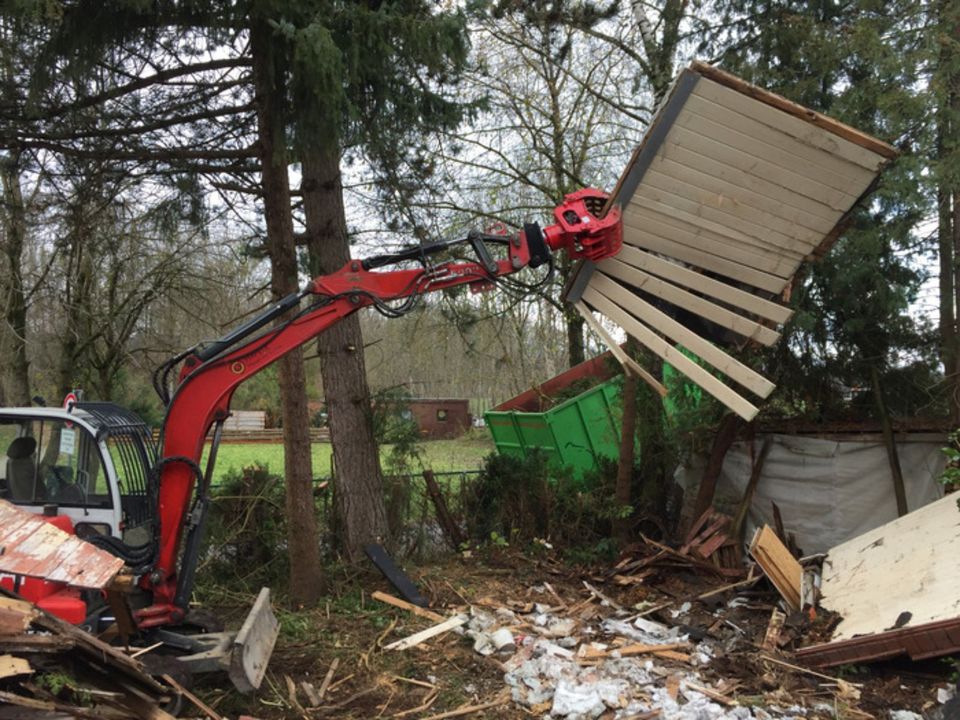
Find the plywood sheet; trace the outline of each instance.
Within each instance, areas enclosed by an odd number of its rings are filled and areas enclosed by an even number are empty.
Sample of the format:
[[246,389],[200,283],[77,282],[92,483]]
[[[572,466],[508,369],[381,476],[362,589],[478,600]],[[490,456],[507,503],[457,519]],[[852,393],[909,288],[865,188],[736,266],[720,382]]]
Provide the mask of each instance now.
[[[623,219],[624,258],[585,267],[567,300],[584,300],[590,309],[616,321],[604,308],[617,307],[616,313],[646,338],[634,337],[662,357],[671,342],[678,343],[760,397],[766,397],[774,386],[700,335],[716,325],[759,344],[771,344],[779,338],[777,326],[791,315],[777,300],[806,260],[822,255],[836,239],[858,200],[868,194],[882,168],[897,154],[892,147],[859,131],[702,63],[695,63],[680,74],[615,189],[611,203],[620,206]],[[681,363],[681,370],[734,411],[751,420],[755,407],[693,363]],[[656,298],[656,308],[641,299],[627,301],[625,293]]]
[[75,587],[100,589],[108,585],[125,564],[121,559],[57,528],[40,517],[9,502],[0,500],[0,548],[0,573],[26,576],[67,583]]
[[835,547],[830,550],[824,563],[821,604],[845,617],[834,632],[833,640],[841,640],[960,617],[960,510],[955,493]]

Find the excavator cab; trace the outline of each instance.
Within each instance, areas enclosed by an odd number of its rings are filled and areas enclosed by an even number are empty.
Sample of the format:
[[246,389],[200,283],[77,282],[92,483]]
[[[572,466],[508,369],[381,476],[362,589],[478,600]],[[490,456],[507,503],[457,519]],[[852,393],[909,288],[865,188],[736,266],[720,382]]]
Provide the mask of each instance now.
[[104,535],[117,538],[128,544],[140,544],[150,539],[151,512],[148,504],[147,483],[149,469],[155,463],[156,448],[146,424],[132,413],[109,403],[85,403],[69,411],[57,408],[21,408],[0,410],[0,451],[6,455],[0,459],[0,497],[32,511],[69,517],[78,536]]

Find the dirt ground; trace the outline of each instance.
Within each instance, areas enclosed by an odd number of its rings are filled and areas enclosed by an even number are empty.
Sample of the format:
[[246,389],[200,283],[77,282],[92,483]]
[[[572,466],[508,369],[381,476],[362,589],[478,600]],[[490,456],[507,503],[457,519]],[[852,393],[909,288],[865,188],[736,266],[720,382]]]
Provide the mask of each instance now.
[[[613,608],[593,595],[584,581],[626,612],[639,610],[649,620],[677,627],[694,639],[707,638],[725,650],[697,669],[702,683],[722,690],[723,705],[760,708],[770,705],[799,707],[807,717],[887,718],[891,710],[929,711],[937,707],[937,690],[956,682],[956,669],[950,658],[920,663],[905,661],[827,669],[819,676],[777,663],[792,663],[790,647],[815,628],[788,618],[782,638],[783,646],[772,652],[759,648],[778,597],[763,578],[749,587],[719,593],[705,600],[691,599],[730,582],[695,570],[671,569],[622,586],[610,581],[609,568],[570,567],[548,557],[534,558],[512,551],[495,551],[470,558],[455,557],[436,565],[405,568],[429,601],[432,610],[444,616],[474,609],[533,612],[532,607],[578,611],[597,620],[613,614]],[[522,718],[547,715],[549,707],[527,707],[513,701],[503,675],[507,655],[485,657],[474,651],[472,639],[450,632],[407,650],[385,650],[382,646],[436,624],[430,620],[370,599],[373,592],[398,593],[372,568],[330,578],[330,597],[319,608],[279,612],[282,632],[261,691],[248,697],[206,681],[193,689],[220,714],[231,717],[247,715],[259,718],[335,717],[342,718],[424,718],[459,717]],[[681,653],[678,659],[658,656],[655,671],[668,684],[689,668]],[[319,690],[333,663],[337,663],[319,706],[314,707],[300,684],[306,682]],[[655,710],[632,717],[660,717]],[[523,630],[517,632],[518,646],[523,644]]]

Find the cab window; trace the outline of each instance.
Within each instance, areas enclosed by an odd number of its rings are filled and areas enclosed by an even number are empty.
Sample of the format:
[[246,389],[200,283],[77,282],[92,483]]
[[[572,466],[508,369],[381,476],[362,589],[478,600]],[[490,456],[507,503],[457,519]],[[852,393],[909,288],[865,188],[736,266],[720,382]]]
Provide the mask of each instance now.
[[50,503],[64,506],[108,508],[113,507],[110,491],[96,442],[88,431],[76,424],[57,419],[7,419],[0,419],[0,451],[5,451],[5,457],[0,458],[0,496],[15,503],[32,505]]

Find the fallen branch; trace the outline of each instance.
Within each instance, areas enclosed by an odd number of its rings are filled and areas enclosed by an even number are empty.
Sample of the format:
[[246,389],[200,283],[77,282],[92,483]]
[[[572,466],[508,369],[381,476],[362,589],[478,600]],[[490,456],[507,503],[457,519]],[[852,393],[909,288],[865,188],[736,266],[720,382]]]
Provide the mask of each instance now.
[[862,684],[855,683],[844,681],[838,678],[832,677],[804,667],[795,665],[766,655],[759,655],[760,659],[771,662],[796,671],[836,683],[845,682],[849,685],[858,688],[863,688]]
[[508,703],[510,699],[509,694],[502,694],[499,698],[491,702],[482,704],[464,707],[450,711],[430,716],[422,720],[443,720],[446,718],[458,717],[502,706]]
[[167,673],[161,676],[163,680],[178,692],[189,700],[199,709],[207,715],[212,720],[223,720],[222,716],[202,701],[195,695],[183,686]]
[[334,658],[317,693],[319,701],[322,701],[329,688],[335,672],[339,664],[339,658]]

